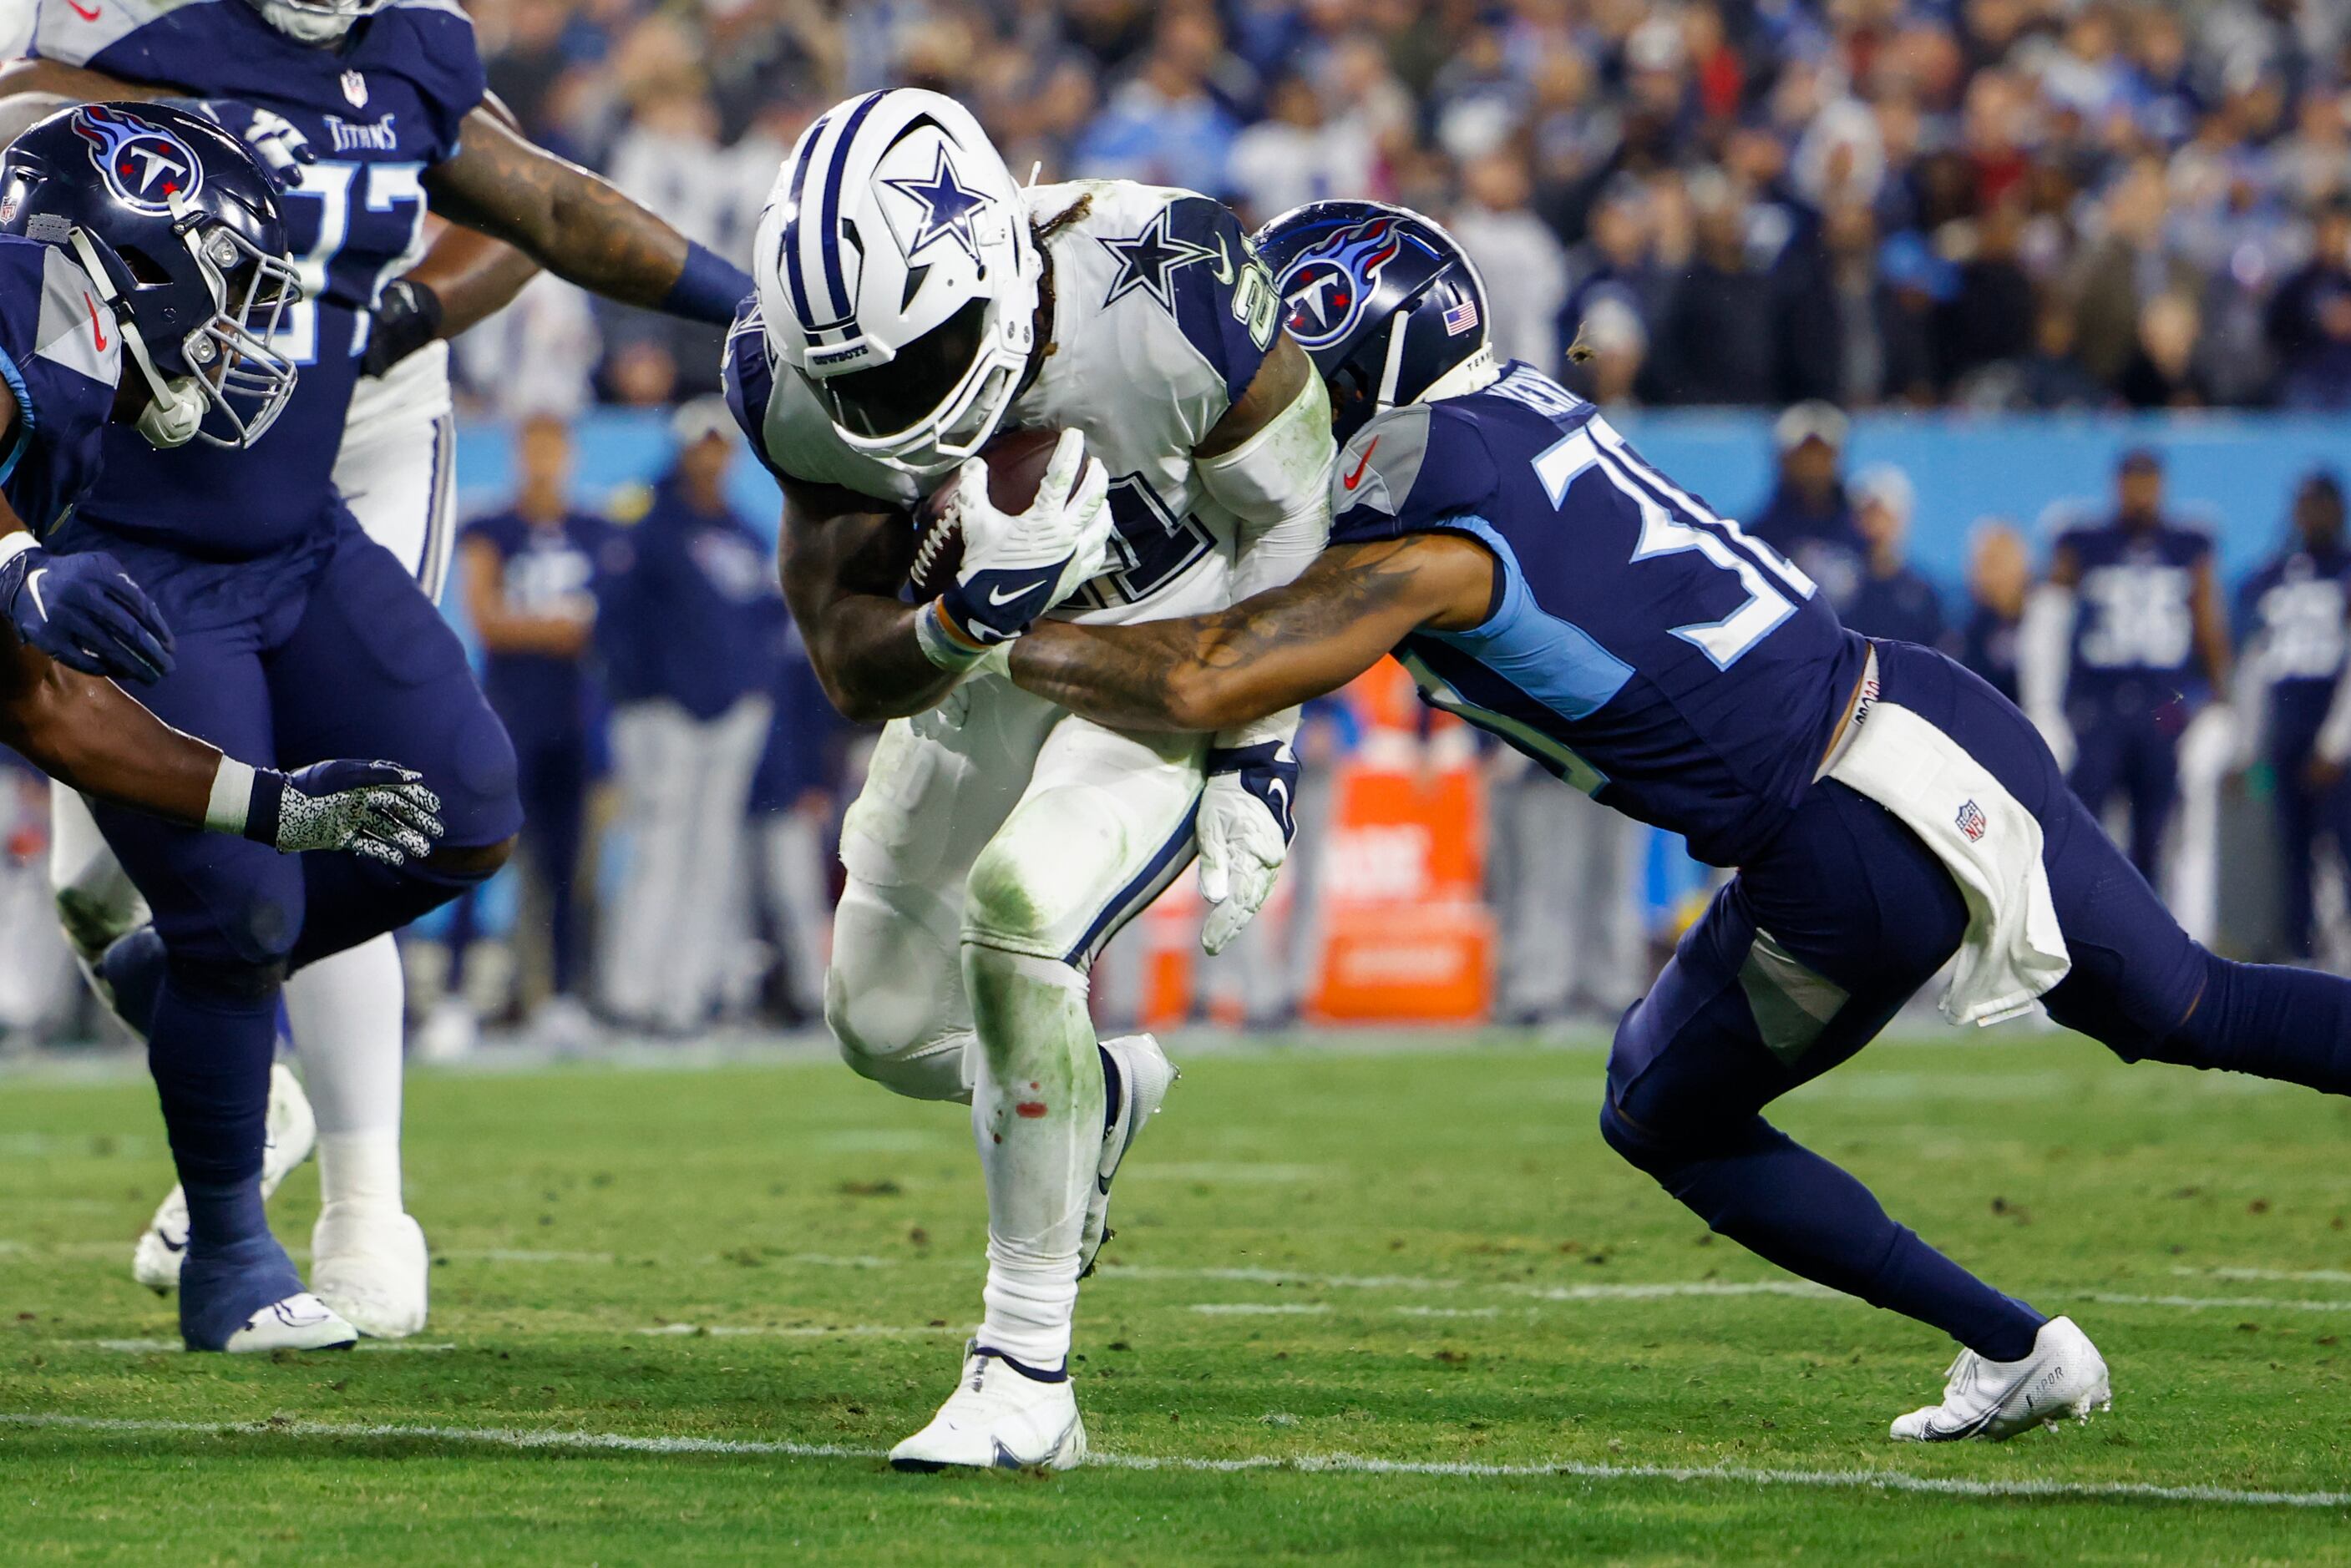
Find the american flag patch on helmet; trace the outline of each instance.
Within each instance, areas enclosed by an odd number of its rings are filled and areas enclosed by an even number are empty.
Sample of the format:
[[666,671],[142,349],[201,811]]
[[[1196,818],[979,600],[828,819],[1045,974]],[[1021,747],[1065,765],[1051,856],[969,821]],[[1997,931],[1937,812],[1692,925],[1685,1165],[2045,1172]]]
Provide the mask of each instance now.
[[1474,298],[1466,298],[1445,311],[1442,318],[1448,336],[1456,336],[1474,328],[1479,325],[1479,317],[1477,303]]

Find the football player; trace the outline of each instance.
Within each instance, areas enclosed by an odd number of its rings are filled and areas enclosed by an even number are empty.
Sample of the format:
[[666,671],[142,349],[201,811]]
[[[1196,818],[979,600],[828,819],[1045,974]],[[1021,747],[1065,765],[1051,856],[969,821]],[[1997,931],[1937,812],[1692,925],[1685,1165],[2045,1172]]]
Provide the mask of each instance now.
[[[0,72],[0,95],[34,105],[97,95],[191,98],[295,183],[284,199],[308,298],[288,315],[275,343],[304,369],[300,389],[247,471],[192,451],[155,457],[110,451],[108,475],[74,520],[79,540],[104,544],[159,600],[178,636],[182,668],[155,687],[158,711],[295,755],[359,736],[412,754],[447,803],[449,843],[398,877],[289,878],[250,857],[198,856],[185,837],[99,809],[99,828],[152,905],[156,922],[110,948],[105,972],[163,970],[155,994],[152,1054],[183,1174],[188,1181],[189,1251],[182,1270],[181,1324],[192,1346],[213,1348],[298,1281],[265,1227],[256,1185],[279,977],[381,934],[487,876],[505,858],[518,816],[510,746],[471,679],[460,647],[401,562],[360,534],[331,478],[382,284],[413,264],[428,195],[444,215],[507,243],[582,286],[629,302],[715,321],[727,319],[749,279],[583,171],[522,141],[486,108],[470,25],[457,8],[426,0],[257,0],[183,5],[131,3],[43,5],[31,59]],[[397,1140],[379,1136],[353,1147],[329,1189],[359,1199],[319,1235],[344,1258],[343,1296],[394,1331],[422,1320],[426,1261],[420,1233],[398,1206]]]
[[2119,789],[2128,801],[2128,853],[2142,876],[2155,881],[2165,832],[2178,796],[2179,739],[2190,717],[2208,701],[2225,701],[2229,689],[2230,637],[2226,609],[2217,585],[2212,541],[2205,533],[2170,522],[2162,512],[2163,468],[2154,451],[2140,447],[2124,454],[2116,474],[2116,510],[2104,524],[2065,530],[2053,547],[2048,582],[2061,606],[2070,592],[2073,612],[2064,688],[2064,730],[2073,747],[2069,783],[2096,816]]
[[2107,1400],[2107,1367],[2082,1330],[1984,1284],[1889,1218],[1861,1183],[1767,1124],[1761,1107],[1857,1052],[1956,954],[1945,1011],[1955,1022],[1989,1022],[2043,1002],[2050,1014],[2132,1060],[2157,1059],[2351,1092],[2351,981],[2222,961],[2189,939],[2074,794],[2022,712],[1938,652],[1846,631],[1810,578],[1640,459],[1596,410],[1531,366],[1493,363],[1484,340],[1485,294],[1466,255],[1433,223],[1377,202],[1333,201],[1280,216],[1257,236],[1293,309],[1290,327],[1330,380],[1342,440],[1331,549],[1293,583],[1215,614],[1119,626],[1041,622],[1009,648],[1009,671],[1023,690],[1108,726],[1196,732],[1245,722],[1338,687],[1392,652],[1414,673],[1425,700],[1493,732],[1604,805],[1686,836],[1699,858],[1737,871],[1616,1033],[1601,1122],[1606,1140],[1712,1226],[1784,1268],[1947,1331],[1963,1345],[1940,1400],[1893,1422],[1896,1439],[1999,1438]]
[[[1214,608],[1293,576],[1323,543],[1332,446],[1325,395],[1306,358],[1282,334],[1271,281],[1227,210],[1188,192],[1106,181],[1019,188],[967,110],[936,93],[900,88],[841,103],[810,126],[786,161],[758,234],[758,286],[727,344],[726,391],[746,432],[784,488],[783,587],[826,691],[849,717],[890,722],[842,834],[848,884],[837,914],[826,1014],[850,1065],[902,1095],[970,1104],[991,1215],[984,1315],[952,1398],[892,1456],[899,1466],[1074,1465],[1086,1447],[1066,1367],[1078,1282],[1103,1241],[1111,1179],[1176,1075],[1148,1035],[1097,1042],[1087,1009],[1087,970],[1102,945],[1200,854],[1210,951],[1226,944],[1266,897],[1290,834],[1294,714],[1268,714],[1214,736],[1135,733],[1087,722],[974,669],[1052,608],[1089,620],[1125,621]],[[961,534],[957,582],[915,608],[901,599],[914,541],[904,511],[961,464],[949,518]],[[1065,431],[1031,508],[1017,517],[995,511],[977,451],[1013,426]]]
[[[322,1210],[313,1237],[313,1292],[369,1336],[399,1338],[423,1328],[428,1303],[425,1266],[404,1212],[399,1173],[405,984],[397,940],[388,932],[291,974],[285,989],[286,1022],[310,1092],[281,1064],[273,1064],[262,1185],[264,1198],[318,1147]],[[331,478],[362,532],[392,553],[437,602],[455,553],[455,431],[446,340],[508,301],[538,268],[518,251],[471,231],[445,224],[415,269],[386,286],[371,313],[361,374],[354,386]],[[52,786],[50,877],[63,930],[88,975],[110,943],[149,921],[149,911],[78,794]],[[133,1278],[161,1293],[175,1288],[186,1244],[185,1193],[174,1185],[133,1247]]]
[[[98,477],[103,431],[120,423],[161,446],[189,440],[218,413],[215,440],[232,414],[230,392],[246,403],[246,434],[266,428],[296,377],[262,345],[269,324],[298,293],[270,182],[243,150],[208,123],[172,109],[96,104],[59,114],[25,132],[0,158],[0,600],[16,634],[0,673],[0,737],[71,786],[191,828],[237,833],[279,849],[348,848],[391,865],[429,851],[437,805],[410,773],[389,764],[327,762],[292,776],[253,767],[162,724],[102,675],[152,682],[174,667],[173,638],[148,597],[106,553],[56,554],[45,545]],[[141,175],[150,166],[180,173],[161,203],[141,199]]]

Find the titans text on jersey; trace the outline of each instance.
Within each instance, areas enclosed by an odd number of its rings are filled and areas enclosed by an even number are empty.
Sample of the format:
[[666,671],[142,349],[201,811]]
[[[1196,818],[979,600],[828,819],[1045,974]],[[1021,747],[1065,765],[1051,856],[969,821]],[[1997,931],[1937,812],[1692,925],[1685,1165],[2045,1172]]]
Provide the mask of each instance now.
[[35,55],[203,99],[233,135],[244,136],[255,109],[284,117],[319,153],[281,202],[304,293],[275,340],[300,368],[299,383],[283,416],[254,449],[262,464],[200,444],[157,452],[126,429],[107,436],[105,472],[79,515],[121,539],[174,545],[221,559],[253,558],[287,546],[314,530],[340,441],[368,321],[366,312],[384,283],[407,269],[423,250],[423,171],[455,153],[464,116],[481,99],[485,83],[469,19],[451,0],[397,0],[356,26],[340,47],[308,47],[277,31],[245,0],[110,0],[95,8],[63,0],[41,0],[34,44]]

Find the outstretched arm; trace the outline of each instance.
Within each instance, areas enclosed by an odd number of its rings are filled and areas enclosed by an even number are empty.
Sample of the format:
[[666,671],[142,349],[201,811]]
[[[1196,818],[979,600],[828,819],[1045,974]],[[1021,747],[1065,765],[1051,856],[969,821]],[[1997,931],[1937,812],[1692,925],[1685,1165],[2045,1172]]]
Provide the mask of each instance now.
[[110,681],[70,670],[26,645],[0,635],[0,738],[49,775],[78,790],[189,826],[202,826],[223,755],[215,747],[168,726]]
[[1010,670],[1016,683],[1083,716],[1113,727],[1152,731],[1219,731],[1272,713],[1346,685],[1416,629],[1466,630],[1489,616],[1497,585],[1496,562],[1484,547],[1462,535],[1427,533],[1394,540],[1333,546],[1291,582],[1212,615],[1117,626],[1040,623],[1012,649]]
[[751,289],[747,275],[685,237],[600,177],[529,142],[487,108],[476,108],[466,116],[461,150],[426,172],[423,182],[434,209],[449,219],[512,244],[549,270],[593,293],[624,303],[722,324],[731,320],[737,302]]

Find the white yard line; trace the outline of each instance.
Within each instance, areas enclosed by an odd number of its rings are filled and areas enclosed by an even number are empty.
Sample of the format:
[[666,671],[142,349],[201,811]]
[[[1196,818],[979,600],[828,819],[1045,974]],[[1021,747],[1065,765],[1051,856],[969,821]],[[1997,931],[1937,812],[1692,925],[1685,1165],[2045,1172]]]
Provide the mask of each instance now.
[[[1876,1469],[1819,1470],[1733,1466],[1668,1466],[1562,1461],[1522,1464],[1394,1460],[1341,1453],[1215,1459],[1095,1453],[1088,1462],[1096,1468],[1213,1473],[1285,1471],[1311,1474],[1404,1475],[1468,1479],[1560,1479],[1601,1481],[1647,1480],[1891,1492],[1987,1499],[2155,1501],[2321,1509],[2351,1508],[2351,1491],[2288,1491],[2122,1481],[1981,1480]],[[283,1421],[248,1424],[93,1417],[46,1413],[0,1414],[0,1427],[141,1436],[204,1435],[275,1437],[300,1440],[423,1440],[521,1449],[882,1460],[883,1451],[837,1445],[538,1429]]]
[[[183,1342],[174,1339],[149,1338],[111,1338],[67,1343],[87,1345],[101,1350],[128,1354],[184,1353]],[[426,1343],[409,1340],[387,1340],[363,1339],[351,1347],[354,1351],[412,1353],[435,1353],[455,1351],[459,1347],[453,1342]]]
[[2175,1266],[2171,1272],[2179,1277],[2207,1277],[2246,1282],[2351,1283],[2351,1271],[2327,1269],[2309,1270],[2283,1270],[2259,1267],[2219,1266],[2201,1268]]
[[1207,1315],[1310,1315],[1328,1314],[1332,1310],[1329,1305],[1320,1303],[1213,1303],[1194,1304],[1188,1309],[1193,1313]]
[[671,1337],[716,1337],[775,1336],[796,1337],[934,1335],[960,1335],[969,1334],[968,1327],[950,1327],[943,1325],[905,1326],[868,1324],[811,1325],[740,1325],[674,1323],[622,1331],[629,1334]]
[[2141,1294],[2099,1292],[2073,1293],[2072,1299],[2118,1306],[2150,1306],[2186,1310],[2276,1310],[2325,1313],[2351,1313],[2351,1300],[2316,1300],[2249,1296],[2221,1297]]

